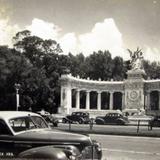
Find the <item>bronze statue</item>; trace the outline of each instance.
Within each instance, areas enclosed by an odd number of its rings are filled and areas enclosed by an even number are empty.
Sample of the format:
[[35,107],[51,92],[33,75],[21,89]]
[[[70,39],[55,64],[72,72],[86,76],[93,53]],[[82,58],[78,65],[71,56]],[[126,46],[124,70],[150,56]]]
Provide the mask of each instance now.
[[143,69],[143,54],[141,50],[142,49],[137,48],[137,50],[133,52],[132,51],[128,49],[129,53],[130,53],[131,61],[130,60],[131,64],[131,68],[132,70],[136,70]]

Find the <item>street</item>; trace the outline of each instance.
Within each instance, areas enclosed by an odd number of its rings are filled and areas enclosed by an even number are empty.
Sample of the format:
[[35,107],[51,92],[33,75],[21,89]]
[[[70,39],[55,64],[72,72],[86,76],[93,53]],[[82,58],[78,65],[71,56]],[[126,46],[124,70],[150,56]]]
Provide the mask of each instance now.
[[[101,143],[103,151],[103,160],[159,160],[160,158],[160,138],[159,136],[160,132],[160,128],[155,128],[151,131],[150,129],[149,131],[147,126],[140,126],[140,129],[138,134],[137,131],[137,126],[126,126],[106,125],[94,125],[93,129],[91,131],[89,125],[85,125],[73,124],[69,127],[69,124],[60,124],[58,128],[62,130],[69,131],[70,127],[70,131],[74,131],[80,133],[90,133],[91,138],[96,140]],[[132,136],[134,135],[140,135],[138,136]],[[149,136],[153,136],[154,137],[149,137]],[[143,136],[146,135],[146,137]],[[98,133],[96,134],[93,133]]]
[[159,160],[160,158],[160,138],[139,137],[125,136],[105,135],[91,134],[90,133],[91,138],[96,140],[101,143],[103,151],[103,160]]

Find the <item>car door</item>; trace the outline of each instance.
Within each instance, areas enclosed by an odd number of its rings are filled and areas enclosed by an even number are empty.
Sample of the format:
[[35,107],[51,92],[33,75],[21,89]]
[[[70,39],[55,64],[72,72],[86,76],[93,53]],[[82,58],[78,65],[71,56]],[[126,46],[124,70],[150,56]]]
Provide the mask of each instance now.
[[27,149],[28,149],[32,148],[32,144],[29,144],[22,140],[18,138],[16,137],[18,136],[13,135],[11,131],[6,123],[6,122],[1,119],[0,120],[0,159],[5,158],[11,158],[15,157],[21,152]]
[[106,115],[104,119],[105,119],[105,123],[108,124],[112,123],[112,117],[111,113],[110,113],[106,114]]
[[4,122],[1,118],[0,120],[0,159],[3,158],[10,158],[14,157],[14,151],[15,153],[14,145],[13,136],[10,130],[6,124],[5,121]]
[[110,118],[110,122],[111,124],[115,124],[116,120],[116,114],[115,113],[111,113]]
[[72,121],[76,121],[75,122],[79,120],[80,114],[79,112],[75,112],[72,116]]

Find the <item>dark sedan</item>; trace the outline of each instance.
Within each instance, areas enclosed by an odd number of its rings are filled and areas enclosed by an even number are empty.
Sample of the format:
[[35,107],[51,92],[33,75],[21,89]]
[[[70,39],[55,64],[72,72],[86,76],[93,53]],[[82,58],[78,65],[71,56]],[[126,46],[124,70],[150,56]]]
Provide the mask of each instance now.
[[36,159],[40,158],[43,159],[62,160],[66,160],[97,159],[101,159],[102,153],[100,145],[95,141],[90,139],[90,137],[85,135],[76,134],[64,132],[53,129],[50,128],[45,120],[39,115],[31,112],[7,111],[1,111],[0,114],[0,159],[5,158],[15,158]]
[[118,113],[108,113],[104,116],[100,116],[96,117],[95,122],[97,124],[104,124],[102,125],[107,124],[111,124],[124,125],[128,124],[129,120],[128,122],[128,118],[123,116],[122,114]]
[[89,113],[85,112],[73,112],[72,114],[67,116],[62,119],[62,122],[65,123],[75,123],[84,124],[88,124],[90,122]]

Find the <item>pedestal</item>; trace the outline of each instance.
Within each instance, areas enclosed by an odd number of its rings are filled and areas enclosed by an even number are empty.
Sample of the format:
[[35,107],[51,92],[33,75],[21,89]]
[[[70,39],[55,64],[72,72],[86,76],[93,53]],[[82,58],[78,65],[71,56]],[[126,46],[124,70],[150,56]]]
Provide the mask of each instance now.
[[140,69],[138,70],[131,70],[127,72],[127,76],[128,75],[126,82],[125,80],[125,109],[131,109],[144,110],[144,104],[145,106],[144,97],[144,78],[143,78],[145,74],[145,71]]

